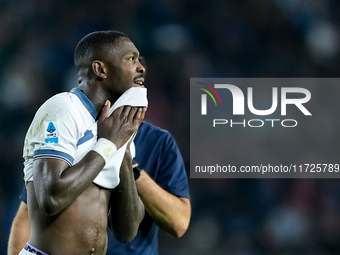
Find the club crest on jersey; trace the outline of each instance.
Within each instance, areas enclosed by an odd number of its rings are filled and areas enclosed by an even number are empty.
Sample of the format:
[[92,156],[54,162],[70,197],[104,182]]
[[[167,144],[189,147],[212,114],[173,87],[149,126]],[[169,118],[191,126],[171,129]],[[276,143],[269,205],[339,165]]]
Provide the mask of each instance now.
[[58,143],[58,135],[57,122],[55,121],[51,121],[49,122],[45,122],[45,142],[48,143]]

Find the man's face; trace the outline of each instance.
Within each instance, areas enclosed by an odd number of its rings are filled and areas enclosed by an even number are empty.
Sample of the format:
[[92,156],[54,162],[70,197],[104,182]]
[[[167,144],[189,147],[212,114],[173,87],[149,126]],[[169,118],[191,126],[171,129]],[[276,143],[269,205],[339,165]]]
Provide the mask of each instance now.
[[107,63],[109,70],[108,80],[109,84],[108,85],[113,92],[121,94],[131,87],[138,87],[144,85],[144,81],[145,69],[139,61],[139,52],[132,42],[128,38],[120,37],[117,41],[116,45],[112,51],[108,53],[107,59],[109,59]]

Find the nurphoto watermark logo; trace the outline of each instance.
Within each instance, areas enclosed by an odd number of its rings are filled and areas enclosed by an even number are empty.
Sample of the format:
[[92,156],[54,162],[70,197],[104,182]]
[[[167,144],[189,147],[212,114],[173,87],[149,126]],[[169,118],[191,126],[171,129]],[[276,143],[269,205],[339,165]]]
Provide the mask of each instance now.
[[[308,116],[312,116],[311,112],[306,108],[305,104],[311,100],[311,93],[308,89],[300,87],[273,87],[267,86],[267,89],[271,89],[271,98],[260,98],[260,100],[271,100],[271,104],[269,108],[265,109],[257,109],[254,105],[254,95],[253,91],[257,89],[253,87],[246,87],[246,97],[241,88],[233,84],[223,84],[217,83],[209,85],[209,84],[201,82],[197,82],[195,83],[201,87],[196,87],[203,92],[201,95],[201,115],[203,116],[208,115],[208,102],[207,104],[208,98],[213,101],[215,106],[223,106],[222,100],[220,95],[227,93],[231,94],[232,98],[232,116],[241,115],[245,115],[245,105],[251,114],[258,116],[266,116],[266,118],[260,118],[244,119],[240,121],[235,121],[234,119],[218,118],[212,118],[212,126],[215,127],[218,125],[230,125],[230,127],[240,126],[247,127],[245,126],[254,127],[263,127],[267,122],[272,128],[279,123],[283,127],[296,127],[298,124],[298,120],[291,118],[270,118],[271,115],[280,109],[280,116],[287,116],[287,105],[292,105],[302,112],[303,115]],[[212,108],[209,111],[213,111],[216,109]],[[289,96],[293,94],[296,98]],[[280,107],[278,106],[280,102]]]
[[338,144],[336,139],[340,125],[337,108],[339,104],[338,99],[340,79],[334,78],[190,78],[190,178],[340,178],[340,163],[338,159]]

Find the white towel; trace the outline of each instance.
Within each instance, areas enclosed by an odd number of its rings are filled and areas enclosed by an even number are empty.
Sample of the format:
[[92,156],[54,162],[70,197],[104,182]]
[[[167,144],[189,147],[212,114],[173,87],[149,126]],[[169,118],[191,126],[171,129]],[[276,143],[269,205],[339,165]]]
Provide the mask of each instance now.
[[[134,133],[127,142],[120,148],[114,153],[103,169],[94,180],[93,182],[98,185],[104,188],[111,189],[115,188],[119,183],[119,175],[120,169],[124,156],[127,146],[128,142],[135,137]],[[148,107],[147,92],[146,88],[138,87],[132,87],[123,93],[118,99],[112,106],[109,111],[109,117],[113,112],[113,111],[122,106],[144,107]],[[135,155],[135,147],[132,141],[131,143],[130,149],[133,158]]]

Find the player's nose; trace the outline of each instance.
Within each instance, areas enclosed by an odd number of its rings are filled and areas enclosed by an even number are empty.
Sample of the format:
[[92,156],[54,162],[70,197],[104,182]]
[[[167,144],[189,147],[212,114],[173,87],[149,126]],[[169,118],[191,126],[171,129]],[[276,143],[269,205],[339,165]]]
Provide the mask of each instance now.
[[143,65],[139,62],[138,63],[136,69],[137,72],[143,74],[145,73],[145,69]]

